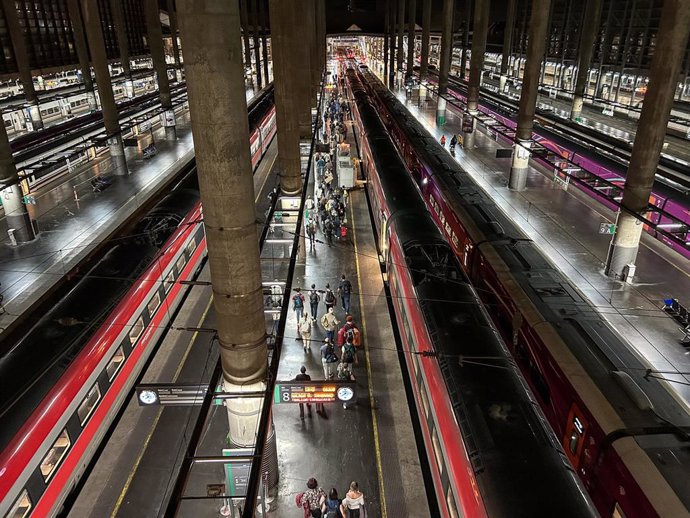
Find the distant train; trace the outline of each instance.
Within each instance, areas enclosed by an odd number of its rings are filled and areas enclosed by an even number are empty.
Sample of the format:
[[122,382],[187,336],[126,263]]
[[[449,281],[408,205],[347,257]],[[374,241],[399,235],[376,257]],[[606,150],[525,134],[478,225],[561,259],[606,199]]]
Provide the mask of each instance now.
[[402,103],[366,68],[362,75],[380,114],[440,230],[451,245],[463,269],[477,289],[480,297],[490,309],[491,317],[504,338],[570,460],[602,516],[606,518],[690,518],[690,416],[661,381],[644,375],[648,367],[574,286],[493,202],[472,178],[407,110]]
[[361,138],[362,166],[368,179],[368,190],[379,250],[386,269],[391,298],[400,332],[403,351],[428,459],[440,516],[444,518],[468,517],[479,518],[593,518],[598,516],[514,362],[482,304],[442,233],[438,230],[418,190],[378,114],[376,106],[354,70],[350,68],[346,74],[354,101],[354,115]]

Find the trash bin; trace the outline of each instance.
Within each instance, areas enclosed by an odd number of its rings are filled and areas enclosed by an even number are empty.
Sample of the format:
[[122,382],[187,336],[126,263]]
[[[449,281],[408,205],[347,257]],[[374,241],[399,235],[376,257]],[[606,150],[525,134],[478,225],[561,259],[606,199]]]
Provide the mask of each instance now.
[[635,273],[636,268],[636,264],[629,264],[624,267],[622,273],[621,280],[629,284],[632,284]]

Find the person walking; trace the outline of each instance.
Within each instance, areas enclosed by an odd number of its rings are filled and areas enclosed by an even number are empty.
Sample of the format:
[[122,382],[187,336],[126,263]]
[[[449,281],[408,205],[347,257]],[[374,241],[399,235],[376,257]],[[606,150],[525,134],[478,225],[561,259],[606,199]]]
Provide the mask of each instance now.
[[359,490],[357,481],[352,481],[350,485],[350,489],[347,493],[341,504],[341,512],[344,516],[346,511],[348,518],[364,518],[365,514],[364,503],[364,498],[363,494]]
[[337,327],[340,323],[335,316],[333,307],[330,307],[327,312],[321,319],[321,323],[326,332],[328,339],[332,342],[334,341],[335,333]]
[[446,143],[446,139],[445,135],[442,135],[440,139],[440,143],[444,148]]
[[352,289],[352,285],[350,281],[346,278],[345,274],[342,274],[340,282],[337,291],[341,298],[342,304],[346,314],[350,314],[350,301]]
[[[294,379],[294,381],[301,381],[299,382],[307,381],[311,381],[311,377],[306,372],[306,368],[303,364],[300,369],[300,373]],[[305,403],[299,402],[300,414],[300,419],[304,420],[305,416],[304,415],[304,407]],[[308,412],[308,417],[312,418],[311,403],[306,403],[307,408]]]
[[316,161],[317,170],[318,178],[320,178],[323,176],[326,165],[326,162],[323,156],[319,156],[319,157]]
[[361,345],[361,333],[355,324],[352,315],[348,315],[346,319],[346,323],[341,327],[337,334],[336,344],[341,347],[345,344],[348,338],[356,348]]
[[307,313],[305,312],[302,317],[302,318],[298,323],[298,330],[301,338],[303,342],[303,346],[304,352],[311,352],[310,346],[311,336],[311,325],[312,327],[311,319]]
[[[349,337],[342,347],[341,356],[341,361],[347,364],[350,371],[352,372],[354,365],[356,361],[356,348]],[[352,379],[354,379],[354,375],[352,375]]]
[[324,302],[326,306],[327,310],[328,310],[332,309],[335,305],[337,300],[334,293],[333,292],[330,287],[330,284],[326,284],[326,287],[324,297]]
[[296,317],[298,323],[302,318],[304,307],[305,298],[303,294],[301,294],[301,288],[295,288],[296,294],[292,297],[293,305],[293,310],[295,311]]
[[312,284],[309,292],[310,308],[312,323],[313,325],[316,321],[318,312],[318,305],[321,299],[317,290],[315,284]]
[[322,507],[322,512],[323,518],[343,518],[343,516],[340,509],[342,501],[338,496],[337,488],[332,488],[329,492],[327,498],[324,503]]
[[324,372],[324,379],[329,380],[334,378],[335,374],[334,369],[335,365],[338,361],[333,344],[329,338],[326,338],[324,343],[321,347],[320,351],[321,351],[322,364]]
[[327,496],[324,490],[318,486],[318,483],[316,479],[312,477],[307,481],[307,491],[305,491],[303,498],[307,502],[312,518],[322,518],[322,507],[326,501]]
[[310,245],[310,250],[314,250],[315,248],[316,228],[316,224],[314,220],[310,218],[306,224],[306,232],[309,239]]

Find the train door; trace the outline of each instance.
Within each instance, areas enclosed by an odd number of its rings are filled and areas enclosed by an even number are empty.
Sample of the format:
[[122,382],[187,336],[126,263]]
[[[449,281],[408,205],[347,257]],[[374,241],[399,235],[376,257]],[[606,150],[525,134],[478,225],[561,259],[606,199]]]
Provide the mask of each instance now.
[[387,228],[387,218],[385,212],[381,211],[379,231],[379,248],[381,255],[380,261],[384,266],[387,262],[388,257],[389,249],[388,251]]
[[588,425],[577,405],[573,404],[569,413],[565,428],[562,444],[568,457],[577,472],[580,465],[581,455],[584,447],[585,439],[588,429]]
[[26,123],[25,119],[24,114],[21,110],[16,110],[11,113],[13,125],[15,131],[22,131],[26,129]]

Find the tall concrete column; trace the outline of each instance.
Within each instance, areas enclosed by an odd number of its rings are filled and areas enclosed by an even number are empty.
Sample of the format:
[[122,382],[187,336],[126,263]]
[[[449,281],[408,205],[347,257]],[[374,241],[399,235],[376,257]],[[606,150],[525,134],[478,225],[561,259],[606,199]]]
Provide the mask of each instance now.
[[122,175],[128,174],[120,128],[118,111],[114,97],[106,52],[97,0],[81,0],[82,11],[91,58],[96,80],[105,128],[109,141],[110,152],[115,174]]
[[23,201],[23,194],[14,161],[5,125],[2,123],[0,130],[0,194],[8,228],[13,230],[15,239],[19,242],[27,242],[33,240],[35,236],[30,217]]
[[317,48],[319,57],[320,69],[322,73],[326,71],[326,23],[325,0],[316,0],[317,14],[318,42],[317,41],[318,47]]
[[510,57],[512,52],[512,43],[515,20],[516,0],[508,0],[508,5],[506,17],[506,24],[504,32],[504,36],[502,58],[500,72],[500,76],[499,91],[504,93],[507,80],[507,75]]
[[409,77],[413,75],[413,71],[415,52],[415,36],[416,14],[416,0],[409,0],[408,11],[408,37],[407,35],[408,47],[406,69],[406,77]]
[[429,47],[430,39],[431,10],[432,4],[432,0],[423,0],[422,23],[421,53],[420,74],[420,80],[425,81],[428,75]]
[[257,85],[260,90],[263,86],[261,63],[261,52],[259,36],[259,26],[258,5],[257,0],[252,0],[252,13],[253,39],[255,63],[255,71],[257,79]]
[[[305,9],[304,14],[306,22],[303,27],[306,29],[306,38],[305,44],[308,45],[308,61],[309,65],[306,71],[310,85],[310,109],[316,106],[316,101],[320,75],[319,71],[316,41],[316,9],[315,0],[304,0]],[[309,135],[311,135],[311,112],[310,115],[310,128]]]
[[124,7],[121,0],[110,0],[110,5],[119,49],[121,65],[125,79],[124,83],[126,96],[130,98],[134,97],[134,88],[131,71],[129,45],[127,35],[124,13]]
[[539,85],[539,76],[545,50],[551,0],[532,0],[532,8],[528,36],[527,52],[523,77],[516,134],[516,139],[522,146],[516,143],[513,147],[513,153],[509,181],[509,189],[521,190],[525,188],[529,165],[529,151],[524,147],[529,148],[532,136],[533,122]]
[[72,25],[74,40],[85,90],[87,97],[89,108],[92,112],[98,109],[90,67],[88,49],[85,36],[79,0],[68,0],[67,4],[69,15]]
[[164,51],[158,0],[145,0],[145,14],[150,51],[157,80],[161,106],[165,111],[161,115],[161,124],[164,126],[167,140],[176,140],[175,115],[172,104],[170,88]]
[[467,110],[471,116],[472,125],[462,123],[465,128],[469,128],[469,131],[464,131],[464,145],[466,149],[472,149],[474,145],[474,140],[476,125],[476,120],[474,117],[478,112],[478,102],[481,84],[488,29],[488,24],[490,0],[476,0],[474,10],[472,48],[470,64],[470,73],[468,87]]
[[261,43],[263,58],[263,77],[266,84],[269,84],[268,54],[267,39],[267,32],[268,32],[266,20],[265,5],[264,0],[259,0],[259,21],[261,29]]
[[304,74],[296,74],[295,70],[299,67],[300,59],[304,52],[303,40],[299,30],[303,14],[300,9],[302,0],[269,0],[269,10],[271,21],[274,78],[280,184],[282,192],[287,195],[295,195],[301,191],[301,169],[299,143],[300,137],[299,111],[303,105],[300,97]]
[[174,0],[167,0],[167,7],[172,46],[176,77],[176,81],[182,81],[182,71],[180,59],[180,55],[178,41],[178,31],[177,14],[174,7]]
[[452,53],[452,28],[454,0],[443,0],[442,15],[442,25],[441,50],[439,64],[438,101],[436,119],[439,125],[445,124],[446,101],[442,96],[447,95],[448,82]]
[[389,43],[390,29],[390,8],[391,0],[386,0],[385,4],[384,23],[384,47],[383,58],[384,72],[383,70],[384,84],[387,80],[388,76]]
[[397,34],[397,72],[401,72],[403,68],[404,57],[403,40],[404,36],[405,14],[405,6],[406,0],[398,0],[398,10],[397,17],[398,21]]
[[393,88],[395,76],[395,64],[397,44],[396,31],[397,33],[397,3],[404,0],[391,0],[390,11],[391,20],[390,43],[390,48],[388,76],[389,87]]
[[599,31],[600,13],[602,4],[601,0],[587,0],[582,26],[581,37],[578,52],[578,66],[572,105],[570,119],[575,121],[581,116],[583,105],[583,99],[589,74],[589,70],[593,53],[594,44]]
[[248,0],[240,0],[240,12],[242,36],[243,40],[244,60],[244,66],[251,69],[251,60],[250,45],[248,23],[248,4],[247,6]]
[[26,35],[19,24],[17,12],[14,0],[2,0],[3,9],[5,13],[6,21],[22,86],[25,99],[29,104],[28,113],[31,126],[33,130],[38,130],[43,128],[43,123],[40,112],[39,100],[34,87],[30,61],[27,49]]
[[625,209],[618,213],[616,229],[609,249],[606,266],[606,274],[613,277],[621,275],[626,265],[635,263],[643,225],[632,214],[645,214],[666,132],[668,121],[673,103],[673,98],[690,32],[690,11],[685,0],[664,0],[655,51],[651,63],[649,79],[625,182],[622,204]]
[[[226,391],[263,390],[267,366],[267,352],[258,243],[256,237],[254,194],[250,153],[238,3],[225,0],[178,0],[181,33],[184,41],[183,51],[201,197],[204,210],[204,218],[218,339]],[[229,439],[233,445],[245,447],[253,445],[261,407],[260,399],[228,399]]]
[[469,24],[471,13],[471,0],[465,0],[464,14],[463,25],[463,38],[461,56],[461,67],[460,79],[466,79],[467,51],[469,47]]

